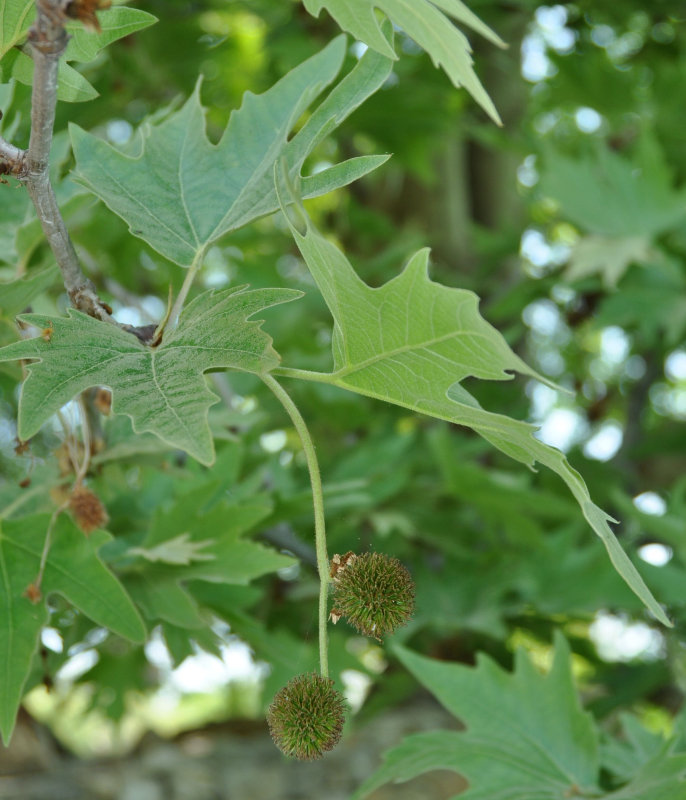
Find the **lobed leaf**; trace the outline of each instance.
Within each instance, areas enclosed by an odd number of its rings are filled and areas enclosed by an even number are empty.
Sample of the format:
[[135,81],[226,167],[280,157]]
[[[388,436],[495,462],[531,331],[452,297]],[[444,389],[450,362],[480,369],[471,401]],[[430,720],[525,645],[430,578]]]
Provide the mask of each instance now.
[[[9,521],[0,521],[0,622],[3,632],[0,643],[0,733],[4,742],[8,743],[23,690],[39,640],[40,631],[49,616],[45,602],[35,605],[24,596],[26,589],[37,578],[42,550],[50,515],[42,514]],[[52,592],[58,592],[92,620],[135,642],[143,642],[147,633],[136,609],[120,583],[96,555],[101,546],[112,538],[102,530],[87,539],[67,516],[61,516],[54,527],[52,546],[48,555],[41,588],[44,596]]]
[[[225,584],[246,584],[260,576],[292,565],[295,560],[242,536],[271,513],[271,504],[259,498],[240,504],[219,503],[208,508],[206,491],[204,487],[183,496],[171,509],[157,511],[142,549],[147,552],[160,551],[164,546],[171,547],[183,535],[189,547],[196,546],[194,557],[184,564],[167,562],[164,566],[155,567],[156,574],[170,576],[182,581],[199,580]],[[133,548],[128,553],[138,554],[141,548]]]
[[48,333],[0,348],[0,361],[31,358],[27,378],[22,387],[19,409],[18,434],[22,440],[29,440],[48,419],[77,394],[92,386],[108,386],[113,392],[112,412],[131,416],[135,432],[152,432],[170,445],[184,450],[204,464],[211,464],[214,459],[214,448],[207,417],[209,407],[219,400],[206,386],[202,373],[213,368],[230,368],[261,374],[277,365],[280,359],[271,346],[272,340],[261,328],[261,322],[247,321],[255,314],[273,305],[290,301],[300,296],[300,292],[284,289],[265,289],[246,291],[245,286],[218,291],[208,291],[194,299],[181,314],[177,328],[167,335],[160,347],[152,348],[143,344],[133,335],[112,325],[104,324],[74,309],[69,309],[67,318],[30,314],[22,315],[21,320]]
[[573,158],[551,151],[546,155],[541,180],[541,190],[558,202],[564,215],[586,232],[603,237],[630,238],[634,240],[639,237],[651,238],[682,223],[686,214],[686,189],[674,190],[670,178],[652,164],[638,165],[606,148],[593,156]]
[[582,710],[573,682],[569,647],[563,637],[557,635],[553,663],[547,675],[540,674],[523,650],[517,653],[514,672],[509,674],[489,658],[481,654],[475,668],[429,659],[402,647],[394,648],[402,663],[445,707],[466,725],[465,731],[435,731],[412,735],[386,753],[383,765],[355,793],[353,800],[362,800],[378,787],[390,781],[405,781],[434,769],[451,769],[465,776],[471,785],[462,796],[467,800],[566,800],[571,797],[603,798],[607,800],[683,800],[686,796],[686,755],[671,756],[670,744],[663,742],[657,754],[651,751],[637,764],[634,778],[620,790],[606,793],[599,788],[600,764],[598,731],[591,714]]
[[613,520],[592,501],[583,478],[569,464],[564,454],[534,437],[535,426],[483,409],[460,383],[469,376],[497,381],[511,379],[513,370],[548,383],[511,351],[501,334],[478,314],[478,296],[469,291],[445,287],[431,281],[427,276],[428,249],[421,250],[412,257],[402,273],[378,289],[370,288],[360,279],[342,252],[309,224],[305,236],[292,228],[294,237],[334,319],[333,346],[334,372],[320,380],[454,423],[470,427],[506,454],[532,468],[538,460],[559,475],[569,487],[590,525],[603,542],[615,568],[651,612],[665,625],[671,624],[607,524]]
[[[290,177],[298,180],[304,161],[313,148],[384,82],[391,70],[391,61],[370,51],[320,105],[290,142],[287,137],[304,111],[338,75],[345,53],[345,37],[339,37],[322,51],[295,68],[261,96],[246,92],[241,108],[233,112],[222,138],[216,146],[208,141],[200,98],[200,82],[185,105],[158,125],[147,127],[139,134],[139,151],[135,157],[123,153],[74,125],[70,128],[76,161],[76,179],[93,192],[130,225],[131,232],[147,241],[154,249],[181,266],[187,266],[217,238],[279,208],[273,181],[274,163],[285,157]],[[387,156],[368,156],[347,161],[302,180],[303,196],[313,197],[343,186],[380,165]]]
[[475,74],[469,41],[450,21],[449,16],[471,28],[494,43],[503,46],[502,40],[459,0],[303,0],[306,9],[316,18],[324,7],[343,29],[378,52],[393,60],[397,58],[393,48],[384,35],[375,14],[375,9],[382,11],[392,23],[406,32],[427,52],[436,66],[442,67],[456,88],[464,87],[497,124],[501,124],[497,110]]
[[[139,9],[120,6],[115,6],[97,13],[101,28],[100,34],[86,30],[80,22],[71,21],[64,25],[70,37],[64,56],[60,63],[58,74],[58,99],[69,102],[82,102],[98,96],[97,92],[88,81],[67,62],[91,62],[101,50],[113,42],[149,26],[158,20],[152,15]],[[33,81],[33,63],[28,49],[23,49],[23,43],[35,18],[35,0],[0,0],[0,76],[5,82],[12,78],[31,86]]]

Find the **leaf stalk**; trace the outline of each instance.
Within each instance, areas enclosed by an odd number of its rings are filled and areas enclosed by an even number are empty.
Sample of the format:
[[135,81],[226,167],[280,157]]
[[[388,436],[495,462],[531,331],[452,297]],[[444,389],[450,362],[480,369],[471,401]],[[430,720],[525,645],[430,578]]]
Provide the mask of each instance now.
[[307,463],[312,491],[314,511],[316,556],[320,583],[318,624],[319,634],[320,670],[322,676],[328,677],[328,632],[327,628],[328,612],[329,561],[327,550],[323,493],[320,470],[314,444],[304,419],[297,407],[289,395],[271,374],[261,375],[263,381],[281,403],[291,419],[300,437]]

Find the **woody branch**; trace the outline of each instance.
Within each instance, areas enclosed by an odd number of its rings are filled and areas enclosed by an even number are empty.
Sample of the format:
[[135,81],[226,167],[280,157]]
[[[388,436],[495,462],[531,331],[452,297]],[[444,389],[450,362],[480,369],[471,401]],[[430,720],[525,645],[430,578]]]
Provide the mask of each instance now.
[[68,37],[64,26],[71,0],[36,0],[37,18],[29,32],[28,38],[35,67],[33,81],[31,115],[31,131],[28,149],[23,151],[0,138],[0,173],[13,175],[24,184],[35,207],[43,231],[57,261],[69,298],[75,307],[98,319],[111,321],[109,309],[99,298],[93,284],[83,273],[60,211],[49,176],[49,156],[52,142],[57,98],[57,79],[59,60],[67,47]]

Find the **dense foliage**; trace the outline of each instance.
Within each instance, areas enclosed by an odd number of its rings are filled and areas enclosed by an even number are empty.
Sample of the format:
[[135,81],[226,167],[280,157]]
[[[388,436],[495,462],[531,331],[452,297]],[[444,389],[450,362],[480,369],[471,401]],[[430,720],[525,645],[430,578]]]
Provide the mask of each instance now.
[[[12,146],[32,151],[31,110],[36,108],[34,0],[0,0],[0,165],[7,178],[0,195],[0,731],[8,743],[20,702],[50,718],[43,684],[64,698],[88,689],[87,716],[122,727],[137,697],[151,697],[177,667],[199,650],[220,655],[234,636],[269,666],[258,692],[262,713],[277,695],[279,746],[308,759],[331,748],[341,733],[339,694],[353,670],[368,688],[353,724],[411,697],[420,683],[466,726],[464,731],[421,733],[400,741],[355,796],[433,769],[454,769],[470,781],[465,797],[561,800],[574,797],[686,799],[686,716],[680,712],[684,680],[686,447],[686,160],[682,140],[686,110],[674,101],[686,83],[686,36],[673,2],[535,4],[447,0],[285,0],[117,3],[92,15],[93,3],[40,0],[39,5],[67,9],[70,40],[59,66],[57,115],[49,162],[51,181],[78,259],[100,300],[86,307],[35,218],[31,177],[12,157]],[[293,718],[324,702],[308,693],[319,665],[337,713],[302,742]],[[349,590],[340,616],[327,555],[357,552],[337,580]],[[68,680],[69,667],[86,653],[89,668]],[[351,570],[382,563],[380,578]],[[394,607],[374,604],[376,586],[384,596]],[[72,747],[83,743],[56,724]]]

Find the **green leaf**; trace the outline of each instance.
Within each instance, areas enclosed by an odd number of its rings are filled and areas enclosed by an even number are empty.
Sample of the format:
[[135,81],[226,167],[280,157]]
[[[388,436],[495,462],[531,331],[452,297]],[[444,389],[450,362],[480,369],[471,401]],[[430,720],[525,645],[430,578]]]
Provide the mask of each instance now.
[[658,754],[642,766],[632,781],[621,789],[606,795],[604,800],[686,800],[686,753],[672,754],[672,748],[669,743],[665,743]]
[[481,655],[475,667],[432,660],[398,646],[393,649],[404,665],[446,708],[464,723],[466,730],[459,732],[442,730],[412,735],[386,753],[383,766],[355,792],[353,800],[362,800],[378,787],[390,781],[405,781],[434,769],[451,769],[465,776],[471,785],[462,796],[467,800],[567,800],[572,797],[614,800],[684,800],[686,788],[683,778],[686,767],[686,755],[670,756],[670,743],[663,742],[656,755],[654,749],[636,756],[639,761],[632,781],[618,791],[606,793],[599,789],[600,766],[598,732],[591,714],[582,710],[573,682],[569,647],[563,637],[557,635],[552,666],[547,675],[540,674],[523,650],[518,651],[513,674],[507,673],[488,657]]
[[[157,574],[171,576],[179,580],[199,579],[216,583],[245,584],[257,577],[292,565],[295,560],[262,545],[243,538],[243,534],[254,527],[271,513],[271,504],[263,500],[255,499],[250,503],[236,504],[219,503],[207,509],[207,491],[205,487],[183,496],[171,509],[157,512],[148,535],[143,544],[143,549],[150,550],[167,545],[185,534],[190,545],[201,545],[202,560],[196,559],[185,565],[165,565],[156,567]],[[139,548],[134,548],[128,552],[135,555]]]
[[383,33],[375,14],[375,9],[381,10],[393,23],[401,28],[427,52],[437,67],[442,67],[456,88],[463,86],[496,123],[501,124],[498,113],[474,72],[469,41],[451,22],[449,17],[471,28],[497,45],[503,46],[503,41],[459,0],[303,0],[306,9],[316,18],[324,7],[343,29],[378,52],[392,59],[398,58]]
[[179,565],[187,565],[195,561],[204,561],[211,560],[215,557],[202,551],[212,544],[211,539],[195,542],[189,541],[189,533],[185,532],[154,547],[148,549],[139,547],[131,548],[128,552],[132,555],[140,556],[148,561]]
[[[86,30],[79,21],[68,22],[65,27],[70,37],[64,56],[60,63],[58,75],[58,99],[68,102],[83,102],[98,96],[97,92],[83,76],[70,66],[68,62],[91,62],[103,48],[115,41],[147,27],[157,21],[156,17],[142,10],[120,6],[116,6],[97,13],[102,29],[99,34]],[[29,52],[21,50],[9,51],[24,40],[35,15],[35,0],[0,0],[0,19],[5,22],[0,33],[0,70],[5,81],[14,78],[27,85],[32,85],[34,65]]]
[[142,611],[147,619],[155,623],[162,620],[182,628],[195,629],[202,627],[206,624],[200,615],[196,603],[184,588],[172,577],[166,577],[153,571],[145,570],[122,579],[123,584],[136,604]]
[[41,336],[14,343],[0,349],[0,361],[31,359],[37,362],[29,365],[20,400],[18,431],[24,441],[35,435],[44,422],[77,394],[92,386],[108,386],[113,392],[112,412],[128,414],[136,432],[152,432],[171,445],[184,450],[204,464],[211,464],[214,459],[214,448],[207,418],[208,408],[219,399],[207,387],[202,374],[208,369],[223,367],[261,374],[278,365],[279,358],[271,345],[272,340],[261,328],[261,322],[247,321],[251,316],[273,305],[290,301],[300,296],[300,292],[284,289],[264,289],[248,291],[243,286],[219,291],[208,291],[194,299],[181,314],[178,325],[157,348],[147,347],[131,334],[72,309],[68,310],[68,318],[28,314],[21,317],[23,322],[52,332],[48,342]]
[[[45,537],[50,516],[46,514],[0,522],[0,621],[3,632],[0,642],[0,732],[5,743],[9,741],[22,692],[38,642],[41,629],[48,619],[48,612],[44,603],[33,605],[24,595],[27,588],[37,577]],[[134,606],[119,582],[104,565],[97,555],[99,548],[112,537],[102,531],[96,531],[88,540],[68,517],[61,516],[56,523],[41,587],[44,596],[57,591],[92,620],[135,642],[144,642],[146,631]]]
[[608,237],[652,237],[680,224],[686,216],[686,190],[674,191],[664,173],[643,168],[609,150],[601,150],[596,156],[573,159],[551,151],[546,157],[540,183],[541,191],[558,201],[564,215],[586,232]]
[[35,0],[0,0],[0,19],[2,23],[0,27],[0,60],[4,57],[7,52],[24,38],[35,16]]
[[58,280],[59,274],[57,267],[53,266],[17,280],[9,282],[0,282],[0,316],[10,318],[27,307],[34,298],[52,286]]
[[[390,71],[391,61],[370,51],[322,103],[293,138],[288,142],[289,133],[307,107],[336,77],[345,54],[345,37],[339,37],[322,51],[298,66],[262,95],[246,94],[240,109],[233,112],[221,140],[215,145],[207,139],[199,85],[183,107],[158,125],[146,127],[140,134],[140,151],[135,158],[122,153],[105,142],[72,125],[71,132],[77,165],[75,177],[128,223],[132,232],[175,263],[186,267],[218,237],[278,208],[273,180],[274,163],[285,157],[292,180],[299,178],[304,161],[312,149],[385,81]],[[303,180],[304,197],[312,197],[347,184],[385,161],[384,155],[354,159]]]
[[309,225],[305,236],[292,228],[294,237],[334,319],[333,346],[334,372],[316,379],[445,420],[470,427],[506,454],[532,468],[537,460],[555,472],[567,483],[588,522],[603,542],[617,571],[655,616],[666,625],[671,624],[607,524],[613,519],[592,502],[583,478],[569,464],[564,454],[534,437],[535,426],[483,409],[459,382],[468,377],[495,380],[511,379],[513,371],[547,382],[511,351],[501,334],[478,314],[478,296],[469,291],[445,287],[431,281],[427,276],[428,249],[421,250],[412,257],[402,273],[379,288],[372,289],[361,280],[342,252]]
[[596,792],[599,767],[598,736],[591,715],[582,710],[573,684],[568,644],[558,636],[552,668],[546,677],[540,674],[522,650],[518,651],[514,673],[508,674],[488,657],[481,655],[475,668],[428,659],[400,647],[393,648],[403,664],[445,707],[465,724],[466,732],[439,731],[409,737],[398,747],[388,752],[382,768],[362,786],[355,796],[360,799],[388,780],[407,780],[430,769],[448,768],[464,774],[470,784],[464,800],[490,800],[505,795],[510,800],[563,800]]

